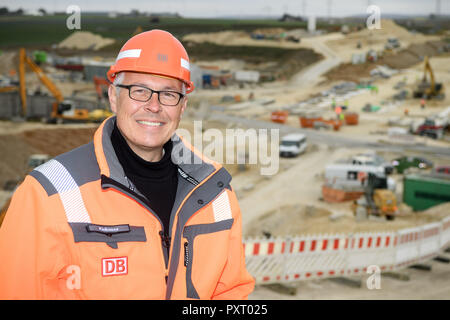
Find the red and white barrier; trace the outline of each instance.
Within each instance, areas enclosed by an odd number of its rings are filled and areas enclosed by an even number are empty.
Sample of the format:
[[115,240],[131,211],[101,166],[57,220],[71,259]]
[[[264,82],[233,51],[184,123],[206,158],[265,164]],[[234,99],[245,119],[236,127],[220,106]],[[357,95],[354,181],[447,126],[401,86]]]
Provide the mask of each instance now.
[[448,217],[447,217],[442,220],[441,241],[440,246],[441,248],[450,246],[450,216]]
[[440,222],[428,224],[424,226],[404,229],[394,232],[380,232],[347,234],[330,234],[301,236],[295,237],[260,239],[245,239],[244,244],[247,269],[254,277],[257,283],[274,283],[350,275],[362,275],[366,273],[369,266],[376,265],[383,271],[389,271],[406,267],[413,264],[430,259],[439,254],[440,251],[450,245],[450,216]]

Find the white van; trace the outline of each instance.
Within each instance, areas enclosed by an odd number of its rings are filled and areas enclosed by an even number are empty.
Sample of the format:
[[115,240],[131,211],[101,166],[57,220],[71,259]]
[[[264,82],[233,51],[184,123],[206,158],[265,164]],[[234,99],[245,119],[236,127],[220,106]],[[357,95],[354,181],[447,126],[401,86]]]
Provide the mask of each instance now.
[[279,150],[281,158],[282,157],[294,157],[305,152],[307,146],[306,137],[304,134],[294,133],[293,134],[289,134],[285,136],[281,139]]

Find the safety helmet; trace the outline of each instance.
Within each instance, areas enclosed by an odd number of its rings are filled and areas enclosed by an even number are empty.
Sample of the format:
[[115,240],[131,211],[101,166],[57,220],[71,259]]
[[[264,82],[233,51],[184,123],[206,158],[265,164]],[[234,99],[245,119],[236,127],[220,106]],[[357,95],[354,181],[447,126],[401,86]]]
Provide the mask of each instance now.
[[108,79],[112,83],[115,77],[119,72],[126,71],[148,73],[178,79],[184,82],[186,86],[186,93],[191,93],[194,89],[194,85],[190,80],[190,71],[189,58],[185,49],[181,43],[171,33],[161,30],[156,29],[138,34],[129,39],[122,47],[116,59],[115,64],[111,66],[107,74]]

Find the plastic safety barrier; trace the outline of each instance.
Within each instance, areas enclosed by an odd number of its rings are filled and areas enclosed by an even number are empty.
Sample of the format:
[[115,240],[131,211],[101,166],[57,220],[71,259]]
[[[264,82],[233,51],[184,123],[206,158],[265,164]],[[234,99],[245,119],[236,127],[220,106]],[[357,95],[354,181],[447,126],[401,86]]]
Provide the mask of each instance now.
[[378,232],[347,234],[330,234],[299,236],[295,237],[247,238],[244,242],[247,269],[257,282],[261,284],[289,282],[302,280],[353,275],[363,275],[369,266],[375,265],[379,267],[382,272],[399,269],[428,260],[438,255],[442,250],[450,245],[450,216],[439,222],[427,224],[419,227],[408,228],[390,232]]

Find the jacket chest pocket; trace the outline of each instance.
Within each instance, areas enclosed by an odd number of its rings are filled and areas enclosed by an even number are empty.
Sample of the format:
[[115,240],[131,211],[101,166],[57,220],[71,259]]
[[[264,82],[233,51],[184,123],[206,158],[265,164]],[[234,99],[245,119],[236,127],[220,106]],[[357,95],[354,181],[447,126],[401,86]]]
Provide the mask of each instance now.
[[118,249],[118,242],[125,242],[134,241],[143,242],[147,241],[144,227],[129,226],[128,224],[107,226],[103,225],[98,225],[87,223],[69,223],[73,232],[75,242],[103,242],[114,249]]
[[185,238],[183,246],[184,250],[184,265],[186,268],[186,286],[188,298],[201,299],[196,288],[206,289],[209,283],[215,286],[227,257],[229,236],[229,230],[231,229],[234,219],[228,219],[210,224],[203,224],[187,226],[184,228],[183,237]]
[[[160,244],[155,241],[151,227],[121,225],[109,226],[84,223],[70,223],[73,232],[75,253],[73,257],[74,264],[80,267],[81,282],[80,293],[83,298],[92,299],[160,299],[164,292],[164,266]],[[154,290],[148,290],[149,282]]]

